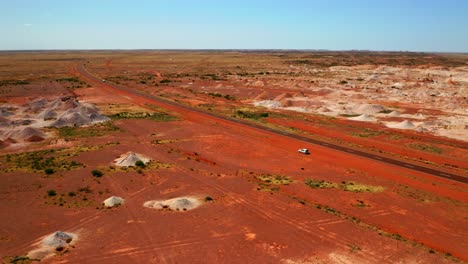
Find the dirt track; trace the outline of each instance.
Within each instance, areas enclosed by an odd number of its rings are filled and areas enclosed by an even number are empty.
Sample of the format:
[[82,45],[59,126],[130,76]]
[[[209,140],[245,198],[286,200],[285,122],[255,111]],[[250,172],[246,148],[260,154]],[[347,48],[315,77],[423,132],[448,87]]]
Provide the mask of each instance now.
[[93,75],[86,70],[82,64],[77,67],[80,73],[87,78],[106,86],[138,96],[146,98],[167,105],[181,109],[186,110],[214,118],[232,122],[253,128],[277,134],[309,143],[348,153],[354,155],[401,167],[447,179],[463,183],[468,183],[468,178],[464,176],[458,175],[452,173],[431,168],[408,162],[374,154],[334,144],[313,139],[299,135],[277,130],[259,125],[228,117],[216,114],[191,107],[148,94],[139,92],[116,84],[103,82],[101,79]]

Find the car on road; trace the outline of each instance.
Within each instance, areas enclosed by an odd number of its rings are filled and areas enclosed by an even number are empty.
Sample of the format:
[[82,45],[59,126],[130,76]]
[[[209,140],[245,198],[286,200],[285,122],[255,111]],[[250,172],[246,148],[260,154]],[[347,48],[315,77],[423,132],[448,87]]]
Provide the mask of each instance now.
[[310,154],[309,150],[306,148],[302,148],[298,150],[298,152],[303,154],[308,155]]

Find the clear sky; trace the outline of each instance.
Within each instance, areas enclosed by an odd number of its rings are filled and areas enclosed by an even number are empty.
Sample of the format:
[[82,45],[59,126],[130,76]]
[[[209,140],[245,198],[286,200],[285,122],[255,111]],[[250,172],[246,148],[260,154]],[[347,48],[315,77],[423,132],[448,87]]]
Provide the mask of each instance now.
[[145,0],[0,0],[0,50],[29,49],[315,49],[348,50],[352,49],[369,50],[468,52],[468,0]]

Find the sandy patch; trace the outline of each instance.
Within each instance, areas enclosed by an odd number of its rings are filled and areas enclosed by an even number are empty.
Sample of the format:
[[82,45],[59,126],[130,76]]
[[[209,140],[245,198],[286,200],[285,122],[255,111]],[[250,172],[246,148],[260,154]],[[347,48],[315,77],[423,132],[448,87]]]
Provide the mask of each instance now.
[[27,255],[30,259],[36,259],[41,260],[53,256],[55,253],[64,251],[66,250],[75,243],[77,239],[77,235],[72,233],[68,233],[60,231],[57,231],[45,237],[37,244],[37,248],[29,252]]
[[163,210],[165,209],[173,211],[185,211],[194,209],[200,206],[202,203],[199,199],[195,197],[191,197],[187,196],[188,197],[181,197],[165,200],[156,200],[148,201],[143,204],[144,207],[151,208],[159,210]]
[[104,206],[109,207],[116,207],[122,205],[124,203],[124,199],[120,197],[114,196],[112,196],[107,199],[103,201]]
[[141,161],[145,164],[151,161],[151,159],[141,154],[136,153],[132,152],[128,152],[123,154],[112,162],[114,164],[121,167],[136,166],[137,161]]

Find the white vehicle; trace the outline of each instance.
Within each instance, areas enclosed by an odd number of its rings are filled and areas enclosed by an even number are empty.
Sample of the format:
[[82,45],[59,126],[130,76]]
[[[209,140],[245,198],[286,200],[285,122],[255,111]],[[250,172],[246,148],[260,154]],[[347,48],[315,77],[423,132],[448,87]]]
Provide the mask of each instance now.
[[303,154],[308,155],[310,154],[309,150],[305,148],[301,148],[303,149],[299,149],[298,152]]

